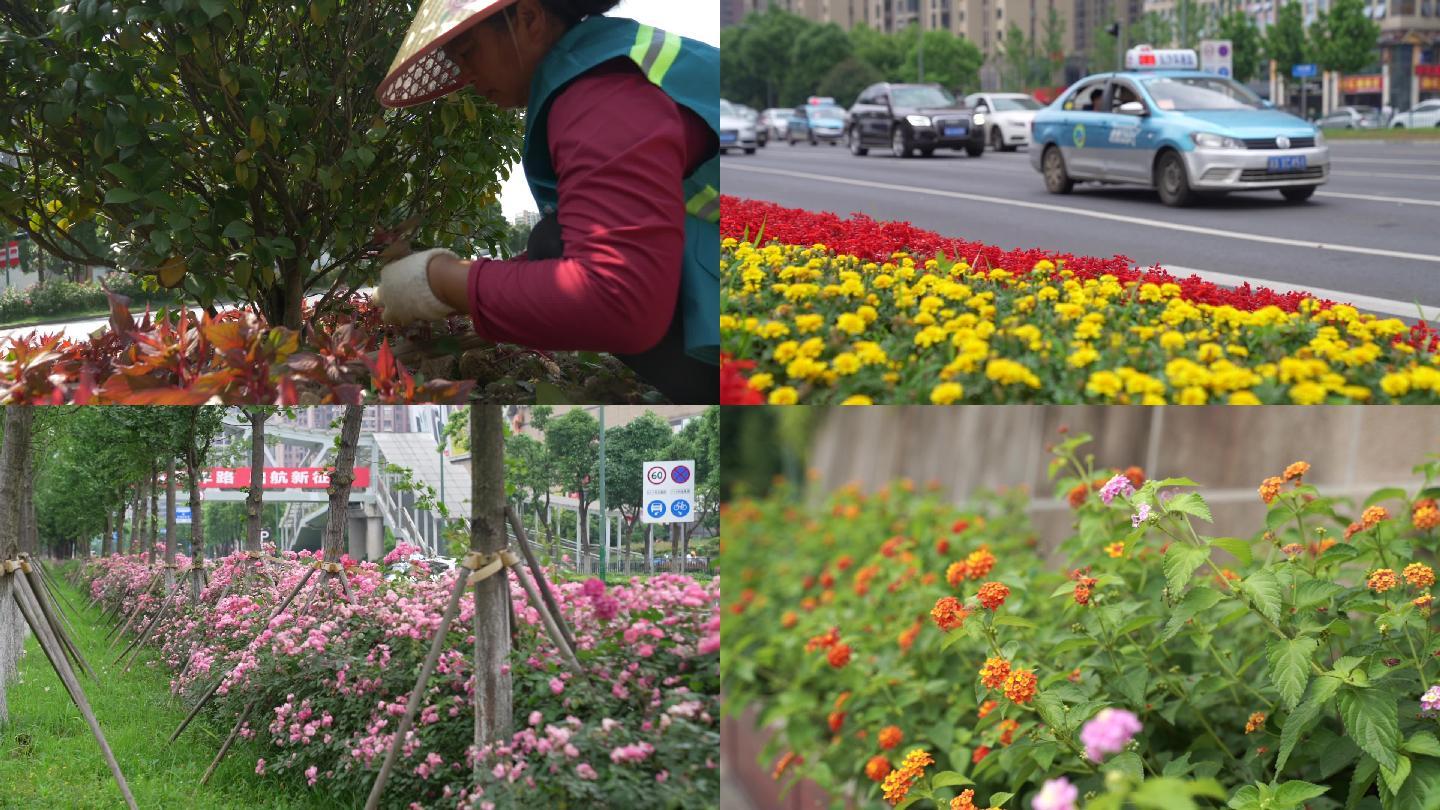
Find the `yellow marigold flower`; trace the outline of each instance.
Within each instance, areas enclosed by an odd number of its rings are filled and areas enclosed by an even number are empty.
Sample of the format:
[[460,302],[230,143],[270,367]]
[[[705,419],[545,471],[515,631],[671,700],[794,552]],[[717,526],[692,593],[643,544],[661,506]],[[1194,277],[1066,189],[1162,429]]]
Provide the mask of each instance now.
[[1187,342],[1185,338],[1180,332],[1173,331],[1167,331],[1160,336],[1159,342],[1162,348],[1168,351],[1175,351],[1183,348]]
[[1086,385],[1087,394],[1113,399],[1123,390],[1123,380],[1114,372],[1106,370],[1093,372],[1088,379]]
[[1266,714],[1262,712],[1255,712],[1250,715],[1247,721],[1245,728],[1245,734],[1249,735],[1261,729],[1264,725],[1266,721]]
[[788,386],[782,386],[771,392],[768,397],[768,403],[772,405],[795,405],[798,401],[798,393],[795,388]]
[[1125,544],[1123,541],[1117,541],[1106,546],[1105,549],[1109,557],[1114,558],[1120,558],[1124,556]]
[[751,389],[762,392],[773,385],[773,375],[769,373],[757,373],[748,380],[748,385]]
[[1375,505],[1365,509],[1362,515],[1361,523],[1365,529],[1370,529],[1389,518],[1388,512],[1383,506]]
[[1002,358],[991,359],[987,364],[985,373],[988,378],[1002,385],[1009,384],[1023,384],[1033,388],[1040,388],[1040,382],[1030,369],[1017,362]]
[[788,340],[777,345],[772,354],[773,359],[779,363],[787,363],[799,355],[799,345],[796,341]]
[[1410,391],[1410,378],[1405,372],[1386,374],[1380,381],[1381,388],[1385,393],[1393,398],[1402,397]]
[[946,382],[935,386],[930,395],[930,401],[937,405],[946,405],[951,404],[963,397],[964,390],[960,383]]
[[818,358],[824,352],[825,344],[821,338],[817,337],[813,337],[808,339],[799,346],[798,353],[801,356],[811,358]]
[[762,326],[760,332],[760,336],[766,339],[773,339],[788,336],[790,332],[789,328],[786,324],[776,321],[770,321]]
[[1289,391],[1290,398],[1295,403],[1301,405],[1314,405],[1324,403],[1326,396],[1326,392],[1323,386],[1312,382],[1305,382],[1293,386]]
[[843,406],[868,406],[874,404],[871,398],[865,395],[851,395],[839,403]]
[[816,314],[803,314],[795,316],[794,320],[797,331],[803,334],[817,331],[823,326],[824,322],[823,316]]
[[719,323],[722,331],[732,331],[738,328],[738,324],[737,320],[733,315],[725,314],[726,315],[721,315]]
[[1083,368],[1095,362],[1099,357],[1099,352],[1088,346],[1080,346],[1073,351],[1067,358],[1067,364],[1074,368]]
[[1383,569],[1378,569],[1371,573],[1367,579],[1367,587],[1378,593],[1383,593],[1394,588],[1398,583],[1397,577],[1392,569],[1385,568]]
[[834,357],[832,365],[837,373],[843,375],[849,375],[858,372],[862,367],[862,362],[858,356],[849,352],[842,352]]
[[1203,387],[1197,386],[1186,386],[1180,393],[1176,403],[1183,405],[1204,405],[1208,400],[1208,395]]
[[913,339],[914,345],[925,348],[944,342],[947,336],[944,329],[933,325],[929,325],[920,330]]
[[1236,391],[1231,394],[1228,400],[1228,404],[1233,405],[1261,405],[1262,403],[1254,393],[1250,391]]
[[1408,584],[1413,587],[1421,589],[1427,589],[1433,586],[1436,580],[1434,572],[1430,567],[1422,563],[1416,562],[1408,565],[1403,569],[1402,574]]

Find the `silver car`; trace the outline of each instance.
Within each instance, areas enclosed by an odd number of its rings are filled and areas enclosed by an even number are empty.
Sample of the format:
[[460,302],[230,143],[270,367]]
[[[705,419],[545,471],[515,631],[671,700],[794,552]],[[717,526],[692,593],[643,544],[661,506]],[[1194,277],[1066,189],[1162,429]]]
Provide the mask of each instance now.
[[755,121],[747,116],[737,106],[726,100],[722,99],[720,103],[720,151],[725,153],[733,149],[741,149],[747,155],[754,155],[758,148]]

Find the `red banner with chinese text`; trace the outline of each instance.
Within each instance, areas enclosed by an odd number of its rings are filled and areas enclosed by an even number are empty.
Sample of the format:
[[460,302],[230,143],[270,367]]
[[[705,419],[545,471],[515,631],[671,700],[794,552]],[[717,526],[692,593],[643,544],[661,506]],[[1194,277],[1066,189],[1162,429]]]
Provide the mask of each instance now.
[[[330,484],[330,476],[333,468],[306,468],[266,467],[263,472],[263,489],[326,489]],[[201,488],[234,489],[248,488],[251,484],[251,471],[250,467],[234,468],[217,468],[208,468],[202,477]],[[368,467],[358,467],[354,469],[355,478],[353,488],[366,488],[370,482],[370,471]]]

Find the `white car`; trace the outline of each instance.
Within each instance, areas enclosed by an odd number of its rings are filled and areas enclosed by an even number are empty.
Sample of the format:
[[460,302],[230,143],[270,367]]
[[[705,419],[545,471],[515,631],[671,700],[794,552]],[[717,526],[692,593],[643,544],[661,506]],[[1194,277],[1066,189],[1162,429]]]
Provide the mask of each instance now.
[[1028,146],[1030,139],[1030,126],[1036,112],[1044,106],[1030,95],[1022,93],[997,93],[974,93],[965,98],[965,105],[975,110],[977,123],[983,113],[986,142],[993,151],[1013,151],[1020,146]]
[[768,108],[763,110],[757,124],[767,129],[768,139],[780,140],[785,137],[788,122],[793,113],[792,109],[784,108]]
[[755,154],[758,147],[755,122],[744,114],[737,106],[726,100],[720,99],[720,149],[723,154],[732,149],[742,149],[747,156]]
[[1440,127],[1440,98],[1420,102],[1412,111],[1396,113],[1389,124],[1390,128],[1401,128]]

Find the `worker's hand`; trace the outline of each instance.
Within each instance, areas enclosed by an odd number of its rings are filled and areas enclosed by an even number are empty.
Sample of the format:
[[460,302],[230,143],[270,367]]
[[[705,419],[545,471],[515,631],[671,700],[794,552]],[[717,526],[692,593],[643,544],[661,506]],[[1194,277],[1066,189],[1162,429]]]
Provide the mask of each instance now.
[[416,321],[431,321],[443,319],[457,311],[436,297],[429,283],[427,267],[431,259],[441,255],[457,262],[459,257],[447,249],[439,248],[411,254],[388,264],[382,269],[380,286],[375,295],[375,302],[383,308],[382,319],[384,323],[403,325]]

